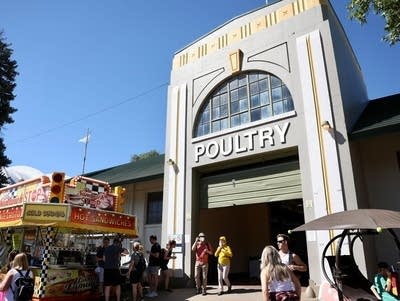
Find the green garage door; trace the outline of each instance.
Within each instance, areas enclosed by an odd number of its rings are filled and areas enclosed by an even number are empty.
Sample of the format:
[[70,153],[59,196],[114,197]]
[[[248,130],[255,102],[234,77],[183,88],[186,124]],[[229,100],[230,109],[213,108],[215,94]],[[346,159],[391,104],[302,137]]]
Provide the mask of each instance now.
[[269,166],[266,166],[227,173],[202,178],[200,182],[200,204],[201,208],[214,208],[230,206],[279,201],[302,198],[300,172],[298,160],[293,162],[287,162]]

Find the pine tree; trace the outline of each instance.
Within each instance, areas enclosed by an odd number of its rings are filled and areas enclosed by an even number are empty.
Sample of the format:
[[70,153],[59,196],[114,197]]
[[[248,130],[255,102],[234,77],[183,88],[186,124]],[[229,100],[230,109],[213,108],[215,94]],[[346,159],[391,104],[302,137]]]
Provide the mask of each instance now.
[[[6,167],[12,162],[5,154],[6,148],[2,133],[2,129],[5,124],[10,124],[14,122],[13,118],[10,115],[17,111],[17,110],[11,106],[11,101],[13,101],[15,97],[13,93],[16,86],[15,79],[18,74],[17,70],[17,62],[11,58],[13,51],[10,47],[11,45],[6,43],[5,39],[3,36],[3,32],[0,32],[0,167]],[[1,168],[0,168],[0,187],[8,182]]]

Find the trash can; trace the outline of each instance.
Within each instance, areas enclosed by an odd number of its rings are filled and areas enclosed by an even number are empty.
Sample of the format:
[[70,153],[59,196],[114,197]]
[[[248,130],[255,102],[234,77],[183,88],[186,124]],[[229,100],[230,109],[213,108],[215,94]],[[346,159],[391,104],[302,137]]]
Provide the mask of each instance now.
[[253,256],[249,257],[249,278],[252,279],[259,279],[260,273],[260,257],[258,256]]

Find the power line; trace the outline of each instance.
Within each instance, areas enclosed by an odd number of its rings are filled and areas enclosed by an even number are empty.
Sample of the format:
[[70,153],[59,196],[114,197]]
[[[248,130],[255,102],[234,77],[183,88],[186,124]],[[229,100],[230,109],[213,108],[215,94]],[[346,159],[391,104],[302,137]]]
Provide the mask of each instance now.
[[151,93],[169,84],[169,82],[166,82],[159,85],[149,89],[132,97],[126,99],[115,104],[105,107],[104,108],[94,112],[90,113],[79,118],[59,125],[42,131],[38,133],[15,141],[17,143],[36,138],[42,136],[46,134],[60,129],[82,121],[90,118],[97,115],[113,109],[124,104],[135,100]]

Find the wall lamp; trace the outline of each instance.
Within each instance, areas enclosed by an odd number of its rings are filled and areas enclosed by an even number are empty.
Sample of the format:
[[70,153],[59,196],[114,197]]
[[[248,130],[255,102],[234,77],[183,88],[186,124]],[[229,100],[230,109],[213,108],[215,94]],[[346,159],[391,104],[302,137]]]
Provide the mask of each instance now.
[[329,122],[330,121],[325,120],[321,123],[321,127],[325,130],[329,130],[333,129]]
[[167,160],[167,164],[172,166],[176,165],[175,161],[174,160],[170,158],[170,159]]
[[169,158],[167,161],[167,163],[168,165],[173,167],[173,169],[175,172],[176,173],[180,172],[179,171],[179,169],[176,163],[173,159]]

